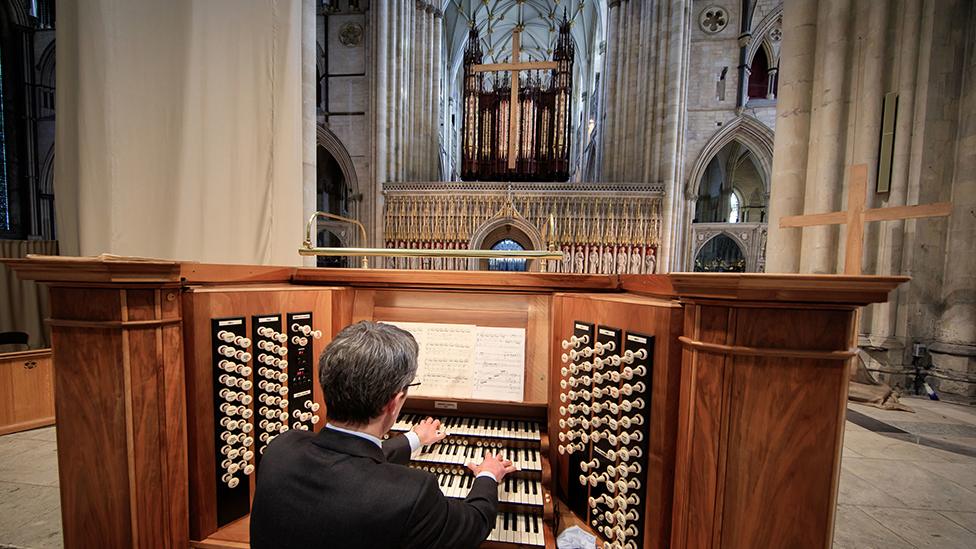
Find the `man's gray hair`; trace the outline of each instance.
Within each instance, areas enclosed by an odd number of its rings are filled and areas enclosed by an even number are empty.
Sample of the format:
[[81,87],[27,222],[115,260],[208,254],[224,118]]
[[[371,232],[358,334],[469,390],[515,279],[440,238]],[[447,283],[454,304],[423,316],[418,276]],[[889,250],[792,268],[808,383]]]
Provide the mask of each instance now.
[[418,345],[411,333],[391,325],[367,321],[362,321],[343,328],[323,351],[319,361],[319,380],[323,390],[327,417],[331,420],[347,423],[362,425],[379,416],[383,407],[399,392],[412,382],[417,370]]

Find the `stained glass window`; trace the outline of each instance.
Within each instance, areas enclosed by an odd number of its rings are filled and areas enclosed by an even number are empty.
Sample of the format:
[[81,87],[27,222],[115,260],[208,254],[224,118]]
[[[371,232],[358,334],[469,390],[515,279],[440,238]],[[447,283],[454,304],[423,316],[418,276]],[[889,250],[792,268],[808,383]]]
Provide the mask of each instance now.
[[[526,259],[522,258],[497,258],[493,259],[489,259],[489,270],[494,271],[527,271],[527,266]],[[523,246],[511,239],[503,239],[492,246],[491,250],[524,250]]]

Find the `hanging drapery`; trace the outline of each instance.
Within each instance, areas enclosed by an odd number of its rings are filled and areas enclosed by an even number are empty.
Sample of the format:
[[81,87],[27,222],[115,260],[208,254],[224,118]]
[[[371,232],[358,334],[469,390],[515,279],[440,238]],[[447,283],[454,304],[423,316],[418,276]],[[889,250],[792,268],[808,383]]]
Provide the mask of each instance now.
[[[15,274],[0,262],[0,332],[11,331],[20,331],[28,333],[30,348],[42,348],[50,346],[49,331],[43,320],[48,316],[47,312],[48,292],[39,288],[37,282],[20,280]],[[58,255],[58,241],[8,240],[0,239],[0,259],[21,259],[29,254],[46,255]]]

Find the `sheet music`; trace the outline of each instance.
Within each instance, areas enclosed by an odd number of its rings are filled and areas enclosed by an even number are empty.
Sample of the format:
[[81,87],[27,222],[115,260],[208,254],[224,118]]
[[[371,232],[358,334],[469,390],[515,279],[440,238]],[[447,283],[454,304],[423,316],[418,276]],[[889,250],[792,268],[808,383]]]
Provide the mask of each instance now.
[[474,350],[474,325],[403,322],[385,322],[401,328],[413,334],[419,345],[417,379],[422,385],[411,389],[411,394],[422,396],[433,396],[457,398],[471,398],[471,361]]
[[476,327],[475,340],[472,397],[477,399],[522,401],[524,393],[525,354],[525,330],[521,328]]
[[464,324],[425,323],[393,321],[382,321],[410,332],[417,341],[419,348],[417,378],[421,385],[410,390],[412,395],[439,397],[521,401],[524,393],[525,345],[525,330],[521,328],[486,327]]

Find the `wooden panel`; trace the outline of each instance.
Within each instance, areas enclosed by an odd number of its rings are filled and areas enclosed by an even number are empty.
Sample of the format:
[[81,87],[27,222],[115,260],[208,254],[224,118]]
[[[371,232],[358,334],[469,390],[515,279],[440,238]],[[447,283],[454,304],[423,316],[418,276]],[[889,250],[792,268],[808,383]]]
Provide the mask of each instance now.
[[617,290],[619,285],[617,277],[610,275],[581,275],[528,272],[451,271],[421,271],[370,269],[338,269],[298,268],[293,278],[295,282],[368,287],[391,288],[395,287],[410,288],[435,288],[443,291],[451,289],[494,289],[506,291],[545,291],[578,289],[590,291]]
[[690,302],[686,307],[685,333],[688,341],[683,354],[682,403],[676,476],[673,548],[829,547],[836,496],[847,382],[846,361],[854,336],[854,311],[848,306],[795,307],[788,303],[755,304],[709,302],[709,307]]
[[[555,398],[560,392],[561,342],[572,334],[574,320],[612,326],[628,332],[634,331],[654,336],[654,365],[650,403],[651,438],[649,445],[645,522],[646,546],[650,548],[668,548],[671,535],[672,502],[678,418],[678,381],[681,347],[676,339],[680,334],[683,315],[678,304],[672,301],[636,296],[591,294],[587,295],[555,294],[553,303],[554,315],[550,349],[552,356],[550,378],[550,394],[552,398],[550,408],[549,433],[558,433],[559,401]],[[555,469],[554,475],[564,492],[570,474],[567,456],[559,455],[554,444],[549,453]]]
[[528,403],[545,403],[549,401],[549,376],[550,306],[551,298],[550,294],[467,291],[433,291],[421,289],[383,290],[357,289],[351,315],[351,321],[367,320],[448,323],[504,327],[517,327],[526,329],[525,361],[526,367],[523,400]]
[[[699,354],[685,348],[682,360],[680,427],[674,497],[674,530],[672,543],[677,547],[712,547],[712,538],[717,528],[715,506],[720,490],[723,455],[719,442],[722,437],[724,409],[727,405],[724,384],[726,373],[726,362],[723,356]],[[724,343],[729,339],[729,313],[728,308],[687,306],[684,331],[699,340]]]
[[[728,466],[723,520],[722,547],[739,548],[762,546],[828,547],[831,541],[835,491],[846,399],[847,373],[846,360],[806,360],[735,356],[731,383],[730,429],[728,436]],[[849,310],[769,309],[739,313],[735,341],[737,345],[760,346],[773,349],[794,348],[829,351],[847,349],[852,339],[854,313]],[[763,516],[760,520],[755,510],[761,508]],[[767,527],[770,523],[782,525],[774,529]],[[792,511],[802,506],[803,514]]]
[[834,504],[832,493],[834,461],[837,457],[837,428],[844,420],[836,414],[836,402],[846,384],[846,369],[842,361],[828,366],[808,360],[788,360],[753,357],[734,357],[727,466],[724,478],[725,490],[721,548],[785,547],[829,548],[832,535],[830,520]]
[[507,327],[525,327],[528,321],[528,311],[506,311],[478,310],[476,306],[471,309],[454,309],[403,307],[390,307],[374,306],[373,315],[375,320],[396,322],[402,321],[434,323],[469,324],[488,326]]
[[122,293],[117,289],[51,287],[50,292],[50,313],[52,319],[61,320],[110,321],[121,321],[121,301]]
[[[194,406],[187,411],[190,519],[189,531],[191,539],[202,540],[217,531],[213,402],[210,319],[232,316],[247,318],[249,331],[251,315],[311,311],[314,316],[314,327],[323,331],[323,339],[313,341],[313,357],[318,357],[333,335],[334,324],[333,315],[332,288],[326,288],[265,285],[254,285],[241,287],[191,287],[182,296],[186,330],[185,338],[186,386],[187,401]],[[314,399],[324,407],[320,388],[316,390],[317,383],[313,383]],[[317,362],[313,363],[314,380],[318,378]]]
[[[888,293],[903,282],[908,281],[909,277],[895,277],[745,273],[669,273],[668,277],[680,299],[706,299],[767,302],[843,303],[854,305],[865,305],[870,303],[887,301]],[[639,286],[633,291],[640,291]]]
[[296,267],[276,266],[245,265],[190,263],[182,263],[181,268],[181,277],[187,284],[252,283],[264,284],[290,281],[296,270]]
[[[56,407],[59,420],[57,435],[63,535],[66,547],[133,547],[129,494],[129,466],[125,404],[126,396],[122,373],[123,351],[121,330],[109,330],[82,328],[67,328],[54,326],[51,331],[55,362],[58,366],[55,377]],[[52,299],[52,310],[58,301]]]
[[7,267],[16,273],[21,280],[35,280],[41,282],[52,282],[52,286],[67,282],[76,287],[83,283],[108,285],[129,284],[145,284],[154,285],[179,282],[181,263],[172,261],[147,259],[133,260],[111,256],[93,257],[48,256],[34,256],[29,259],[3,260]]
[[55,419],[53,370],[50,349],[0,354],[0,435],[36,428],[53,424]]

